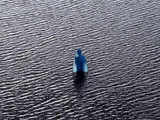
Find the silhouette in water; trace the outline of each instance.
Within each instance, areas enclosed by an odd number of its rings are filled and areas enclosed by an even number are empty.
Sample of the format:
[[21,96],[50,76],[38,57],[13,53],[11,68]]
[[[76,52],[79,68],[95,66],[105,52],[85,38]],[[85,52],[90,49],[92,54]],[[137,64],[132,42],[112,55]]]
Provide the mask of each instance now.
[[77,90],[77,91],[81,91],[81,90],[85,83],[87,78],[87,73],[81,72],[76,72],[78,73],[74,74],[73,73],[74,85]]

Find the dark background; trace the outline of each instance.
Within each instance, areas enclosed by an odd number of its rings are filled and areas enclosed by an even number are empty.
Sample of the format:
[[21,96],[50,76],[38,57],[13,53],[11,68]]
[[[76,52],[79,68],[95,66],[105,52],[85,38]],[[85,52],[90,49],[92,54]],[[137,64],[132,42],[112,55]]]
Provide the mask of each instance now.
[[[0,120],[80,120],[160,120],[160,0],[1,0],[0,3]],[[74,58],[74,53],[77,48],[81,48],[88,61],[89,72],[86,78],[77,84],[72,74],[72,66]]]

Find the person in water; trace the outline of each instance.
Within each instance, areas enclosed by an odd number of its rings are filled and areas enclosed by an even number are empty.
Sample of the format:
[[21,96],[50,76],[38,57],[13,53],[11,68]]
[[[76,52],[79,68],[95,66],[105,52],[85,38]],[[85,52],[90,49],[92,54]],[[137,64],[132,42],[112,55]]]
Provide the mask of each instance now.
[[75,56],[75,61],[73,67],[73,72],[88,72],[87,62],[85,56],[82,55],[81,49],[78,49]]

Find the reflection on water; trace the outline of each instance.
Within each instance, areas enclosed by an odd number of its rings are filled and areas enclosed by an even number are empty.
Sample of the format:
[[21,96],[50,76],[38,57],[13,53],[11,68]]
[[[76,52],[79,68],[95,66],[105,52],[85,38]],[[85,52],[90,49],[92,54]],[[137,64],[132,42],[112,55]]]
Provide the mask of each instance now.
[[81,92],[83,89],[86,83],[87,78],[88,74],[83,72],[76,72],[78,73],[73,73],[73,77],[74,83],[75,88],[78,93],[82,93]]

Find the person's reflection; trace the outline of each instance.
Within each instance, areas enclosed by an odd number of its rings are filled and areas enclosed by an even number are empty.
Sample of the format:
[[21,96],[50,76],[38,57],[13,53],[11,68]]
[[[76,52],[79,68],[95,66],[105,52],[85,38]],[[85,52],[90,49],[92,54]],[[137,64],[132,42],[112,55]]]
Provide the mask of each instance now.
[[87,77],[87,73],[82,72],[78,72],[73,74],[74,81],[74,85],[77,92],[81,92],[81,91],[83,88],[85,84]]

